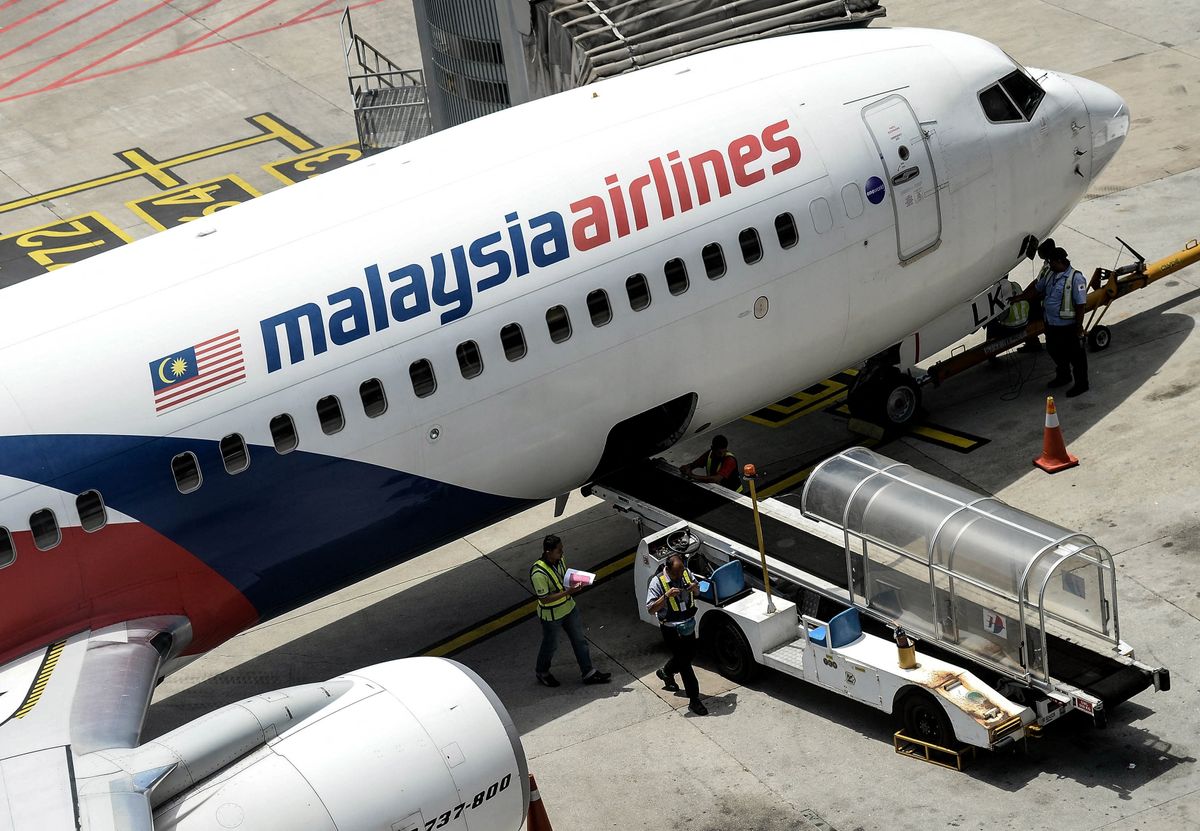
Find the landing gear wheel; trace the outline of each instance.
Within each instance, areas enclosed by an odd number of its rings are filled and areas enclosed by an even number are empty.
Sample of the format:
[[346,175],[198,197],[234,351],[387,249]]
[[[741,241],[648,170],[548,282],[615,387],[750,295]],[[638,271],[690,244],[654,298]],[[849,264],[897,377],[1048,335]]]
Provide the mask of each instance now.
[[705,630],[705,636],[720,674],[736,683],[745,683],[753,678],[757,669],[753,654],[747,641],[739,627],[726,617],[723,616],[711,622]]
[[909,375],[893,368],[854,390],[849,397],[848,403],[852,414],[890,430],[902,430],[915,420],[921,409],[921,391],[915,380]]
[[947,714],[938,702],[928,693],[921,691],[908,694],[904,699],[898,713],[901,726],[908,737],[942,747],[949,747],[955,740],[953,729]]
[[1091,352],[1099,352],[1108,348],[1111,342],[1111,333],[1108,327],[1103,325],[1097,325],[1087,334],[1087,343]]

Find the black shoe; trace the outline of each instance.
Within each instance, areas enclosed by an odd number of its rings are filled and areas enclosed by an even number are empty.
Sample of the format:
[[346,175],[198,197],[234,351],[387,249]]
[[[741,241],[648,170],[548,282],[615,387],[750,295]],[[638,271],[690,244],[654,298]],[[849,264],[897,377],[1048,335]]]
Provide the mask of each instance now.
[[609,683],[611,679],[611,674],[606,672],[594,671],[592,673],[582,679],[584,684],[600,684]]
[[537,672],[535,675],[539,683],[547,687],[551,687],[551,688],[560,686],[560,682],[550,673],[541,674]]
[[1064,376],[1057,376],[1047,384],[1047,388],[1057,388],[1072,383],[1072,380],[1070,376],[1062,377]]
[[689,701],[689,710],[696,715],[700,716],[704,716],[708,714],[708,710],[699,698],[696,698]]
[[1065,395],[1069,398],[1072,398],[1087,392],[1090,387],[1086,384],[1076,384],[1066,391]]
[[674,675],[666,673],[663,669],[658,669],[655,674],[663,683],[663,690],[670,692],[678,692],[680,688],[674,679]]

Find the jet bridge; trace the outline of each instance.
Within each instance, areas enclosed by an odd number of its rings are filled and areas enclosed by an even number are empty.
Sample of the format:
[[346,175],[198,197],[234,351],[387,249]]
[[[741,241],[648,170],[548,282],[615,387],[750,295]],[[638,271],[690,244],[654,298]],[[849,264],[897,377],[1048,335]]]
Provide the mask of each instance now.
[[1099,653],[1129,652],[1120,639],[1114,564],[1110,553],[1088,536],[1058,526],[990,497],[980,495],[858,446],[825,460],[811,473],[802,495],[803,514],[839,528],[843,532],[849,602],[879,611],[918,636],[968,651],[977,661],[1004,674],[1046,688],[1052,688],[1048,632],[1084,644]]

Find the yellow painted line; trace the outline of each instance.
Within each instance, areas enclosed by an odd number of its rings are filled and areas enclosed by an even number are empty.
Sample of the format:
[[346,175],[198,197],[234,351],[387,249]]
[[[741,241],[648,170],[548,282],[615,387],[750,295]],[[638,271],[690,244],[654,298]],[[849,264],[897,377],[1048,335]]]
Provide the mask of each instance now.
[[272,141],[281,141],[295,151],[302,152],[315,149],[317,145],[299,134],[269,114],[260,114],[247,119],[266,131],[259,134],[161,161],[154,162],[139,155],[137,149],[122,151],[117,156],[140,165],[135,168],[69,185],[9,202],[0,204],[0,214],[35,205],[48,200],[137,178],[148,177],[161,182],[172,175],[166,172],[170,168]]
[[160,164],[149,158],[138,148],[119,151],[116,155],[134,165],[134,169],[142,173],[166,188],[176,187],[185,184],[184,180],[163,169]]
[[969,449],[980,443],[976,439],[970,438],[927,426],[920,426],[910,430],[911,433],[942,443],[963,449]]
[[32,687],[21,707],[14,713],[13,718],[22,718],[30,712],[39,701],[47,685],[51,675],[65,647],[65,641],[61,641],[52,645],[49,649]]
[[[522,619],[536,614],[538,602],[534,599],[485,622],[449,640],[433,647],[420,654],[432,657],[442,657],[465,648],[475,642]],[[632,551],[627,554],[609,563],[597,571],[597,583],[610,577],[631,566],[637,551]]]
[[225,176],[203,182],[183,185],[182,187],[126,202],[126,207],[153,228],[157,230],[166,230],[167,226],[149,212],[143,205],[164,207],[195,206],[203,206],[197,215],[180,218],[180,222],[210,215],[218,210],[238,204],[247,200],[233,199],[224,199],[219,201],[212,193],[220,191],[223,185],[231,185],[243,191],[240,195],[246,195],[255,199],[262,193],[234,173]]
[[350,162],[360,159],[363,155],[356,139],[339,145],[324,147],[314,151],[310,151],[262,165],[262,169],[286,185],[291,185],[303,180],[290,177],[280,169],[288,166],[300,173],[315,174],[321,163],[326,162],[337,156],[343,156]]
[[[811,465],[757,492],[759,499],[764,499],[772,497],[805,481],[811,474],[817,465]],[[854,446],[873,447],[879,444],[879,440],[868,438],[858,442]]]

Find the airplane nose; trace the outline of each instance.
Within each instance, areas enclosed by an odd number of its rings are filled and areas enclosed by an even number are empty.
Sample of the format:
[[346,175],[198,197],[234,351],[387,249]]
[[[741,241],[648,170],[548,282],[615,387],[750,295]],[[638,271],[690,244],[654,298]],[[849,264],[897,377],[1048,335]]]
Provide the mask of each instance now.
[[1091,178],[1095,180],[1120,147],[1129,131],[1130,115],[1126,103],[1116,92],[1094,81],[1074,76],[1066,76],[1077,91],[1087,110],[1090,122],[1092,154],[1091,167]]

